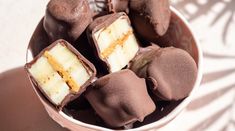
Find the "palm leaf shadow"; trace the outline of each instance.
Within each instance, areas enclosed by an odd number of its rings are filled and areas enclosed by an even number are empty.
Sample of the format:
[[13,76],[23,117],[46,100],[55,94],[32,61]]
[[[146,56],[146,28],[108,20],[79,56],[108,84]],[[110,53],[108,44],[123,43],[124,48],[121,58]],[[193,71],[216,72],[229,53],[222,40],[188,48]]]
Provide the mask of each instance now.
[[199,109],[206,106],[211,103],[217,100],[221,96],[226,93],[232,90],[235,86],[235,84],[231,84],[233,85],[230,85],[226,87],[224,87],[224,88],[214,92],[198,98],[194,99],[189,105],[186,109],[189,111],[191,111]]
[[225,59],[226,58],[231,59],[235,59],[235,56],[224,55],[220,54],[213,54],[206,52],[204,52],[203,55],[205,58],[218,59]]
[[201,81],[202,84],[212,82],[210,81],[214,81],[226,76],[227,76],[235,72],[235,68],[231,68],[233,69],[228,69],[221,71],[214,72],[205,74],[203,76],[202,83]]
[[230,105],[226,107],[214,114],[205,120],[204,120],[198,124],[188,130],[191,131],[199,131],[207,129],[217,121],[215,120],[218,120],[224,113],[225,112],[231,109],[232,106]]
[[[225,14],[229,12],[230,14],[229,18],[226,21],[224,25],[224,28],[222,34],[222,39],[224,43],[224,45],[227,43],[226,38],[227,38],[229,26],[232,24],[234,13],[235,15],[235,10],[234,5],[235,7],[235,1],[233,0],[228,1],[214,0],[207,0],[207,2],[205,3],[200,3],[199,0],[182,0],[172,5],[174,6],[178,9],[190,17],[188,19],[189,21],[193,21],[199,17],[209,13],[212,12],[212,8],[218,3],[219,3],[223,2],[221,3],[225,4],[225,7],[220,11],[219,12],[215,17],[210,24],[211,27],[215,25]],[[186,6],[189,4],[191,4],[197,7],[197,11],[195,13],[191,14],[187,11]]]
[[[216,100],[222,95],[233,89],[235,87],[235,83],[230,85],[229,85],[219,90],[198,98],[192,101],[190,105],[187,108],[187,110],[196,110],[207,105],[212,102]],[[204,74],[203,77],[201,84],[203,84],[218,80],[219,79],[227,76],[231,74],[235,73],[235,68],[230,68],[232,69],[228,69],[220,71]],[[220,58],[221,59],[226,58],[231,56],[218,55],[206,53],[204,53],[204,57],[209,58],[216,59]]]
[[229,124],[227,124],[220,130],[223,131],[228,131],[228,128],[231,124],[234,128],[235,126],[235,121],[231,119],[228,123]]
[[217,23],[220,18],[228,12],[230,13],[230,15],[225,24],[225,26],[223,31],[223,35],[222,39],[223,37],[223,42],[226,43],[226,41],[228,30],[230,25],[233,20],[233,16],[235,11],[234,5],[235,7],[235,1],[233,0],[229,1],[231,2],[224,2],[225,6],[218,14],[211,23],[210,25],[212,26]]

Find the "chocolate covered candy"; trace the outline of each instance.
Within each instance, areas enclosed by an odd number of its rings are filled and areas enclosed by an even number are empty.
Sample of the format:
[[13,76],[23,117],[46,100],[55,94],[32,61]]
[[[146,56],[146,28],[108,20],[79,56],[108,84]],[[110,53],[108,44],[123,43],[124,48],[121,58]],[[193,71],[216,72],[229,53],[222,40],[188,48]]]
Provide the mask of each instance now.
[[104,64],[105,68],[106,69],[110,72],[115,72],[120,70],[126,66],[129,62],[132,58],[133,59],[137,52],[139,48],[138,44],[132,29],[128,16],[124,13],[116,13],[104,16],[103,16],[96,19],[89,25],[87,32],[87,36],[89,37],[89,41],[90,43],[93,47],[95,51],[96,55]]
[[132,23],[134,26],[136,30],[136,31],[140,36],[149,41],[155,42],[159,36],[163,36],[166,32],[168,28],[170,20],[171,13],[170,10],[169,0],[130,0],[130,16]]
[[95,67],[87,60],[67,42],[63,40],[57,40],[48,47],[43,50],[35,59],[28,63],[25,66],[29,75],[36,87],[40,89],[44,94],[55,106],[59,107],[63,107],[67,102],[72,100],[79,96],[93,80],[95,76],[96,72]]
[[51,42],[53,42],[58,39],[65,39],[70,42],[74,42],[82,33],[86,28],[92,20],[92,12],[89,7],[87,0],[50,0],[50,1],[47,6],[46,13],[44,19],[44,23],[43,23],[45,31],[46,31]]
[[131,63],[130,69],[134,71],[139,77],[146,78],[148,79],[148,84],[152,90],[155,95],[159,98],[163,100],[177,100],[182,99],[189,95],[194,85],[197,75],[197,66],[193,58],[185,51],[181,49],[171,47],[165,48],[152,47],[148,47],[146,50],[141,53],[134,59],[132,65]]
[[126,69],[118,72],[112,73],[100,78],[95,82],[93,87],[89,88],[85,93],[85,96],[88,100],[99,116],[104,120],[106,124],[112,127],[121,127],[126,125],[131,124],[137,121],[143,121],[144,117],[148,115],[154,111],[156,107],[149,95],[148,96],[145,80],[138,77],[130,70]]

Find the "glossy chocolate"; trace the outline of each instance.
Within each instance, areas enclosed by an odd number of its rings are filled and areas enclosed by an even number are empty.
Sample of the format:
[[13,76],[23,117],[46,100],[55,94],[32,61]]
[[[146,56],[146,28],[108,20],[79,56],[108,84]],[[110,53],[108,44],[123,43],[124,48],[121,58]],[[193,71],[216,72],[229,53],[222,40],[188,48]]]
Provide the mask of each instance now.
[[90,23],[92,20],[92,12],[89,7],[87,0],[50,0],[50,1],[47,6],[46,13],[44,19],[44,28],[47,33],[49,37],[51,42],[53,42],[58,39],[64,39],[70,42],[74,42],[82,33]]
[[131,124],[137,121],[143,121],[144,118],[155,110],[155,105],[149,95],[148,96],[145,80],[137,77],[131,70],[126,69],[118,72],[109,74],[99,79],[95,82],[93,87],[88,88],[88,89],[85,93],[85,95],[88,100],[97,113],[105,122],[108,126],[115,127],[120,127]]

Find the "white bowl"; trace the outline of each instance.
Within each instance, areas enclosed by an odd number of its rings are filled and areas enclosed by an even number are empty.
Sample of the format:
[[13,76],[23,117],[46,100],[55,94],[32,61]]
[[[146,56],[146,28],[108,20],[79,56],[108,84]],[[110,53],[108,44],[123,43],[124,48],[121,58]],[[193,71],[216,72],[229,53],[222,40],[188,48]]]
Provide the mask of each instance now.
[[[172,120],[189,104],[192,99],[193,95],[199,87],[201,81],[202,75],[202,51],[199,43],[197,39],[193,33],[187,21],[175,8],[171,7],[172,14],[171,19],[171,23],[166,35],[159,40],[159,45],[163,44],[168,43],[168,46],[174,46],[185,50],[193,57],[197,64],[198,70],[197,78],[193,88],[189,96],[180,103],[176,105],[172,108],[170,112],[160,119],[156,121],[146,125],[133,129],[129,129],[129,131],[138,131],[143,130],[158,129],[159,127],[166,126]],[[32,86],[38,97],[44,106],[50,117],[62,126],[71,130],[96,130],[109,131],[113,129],[106,128],[102,127],[85,123],[75,119],[67,115],[63,111],[58,112],[54,107],[31,82]],[[36,29],[29,43],[26,55],[26,63],[32,60],[34,56],[38,54],[41,50],[47,46],[48,42],[45,38],[47,37],[42,25],[42,19]]]

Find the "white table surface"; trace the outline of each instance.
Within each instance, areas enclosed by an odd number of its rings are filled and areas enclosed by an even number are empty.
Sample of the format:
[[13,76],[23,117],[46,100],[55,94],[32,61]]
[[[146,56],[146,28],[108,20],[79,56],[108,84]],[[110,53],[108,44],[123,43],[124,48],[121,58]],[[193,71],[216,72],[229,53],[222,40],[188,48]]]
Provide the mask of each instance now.
[[[193,30],[200,41],[203,51],[204,58],[203,73],[203,80],[199,89],[190,105],[175,119],[166,126],[161,129],[164,130],[225,130],[235,130],[235,69],[235,0],[172,0],[172,5],[178,9],[189,21]],[[1,81],[5,81],[7,76],[18,67],[22,67],[25,63],[25,54],[27,45],[36,26],[44,14],[46,5],[49,0],[0,0],[0,75],[0,88],[4,88],[1,83]],[[45,127],[40,130],[51,129]],[[0,130],[3,125],[0,124]],[[204,101],[207,99],[211,101]]]

